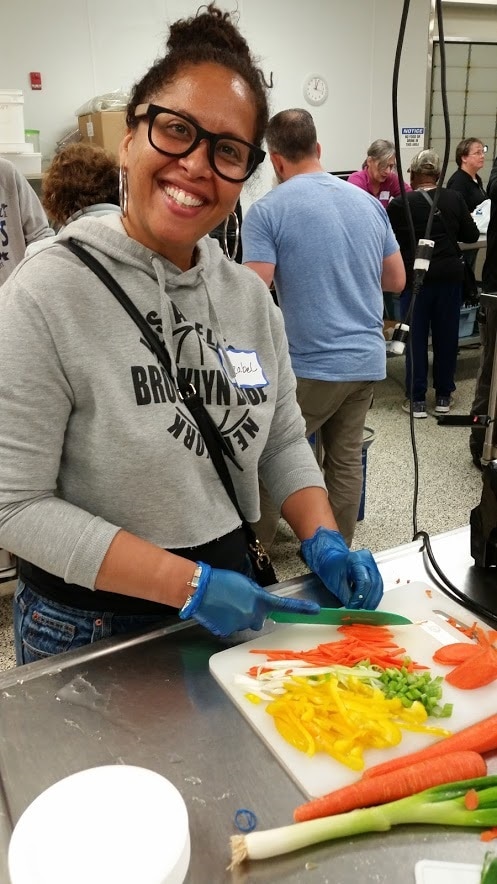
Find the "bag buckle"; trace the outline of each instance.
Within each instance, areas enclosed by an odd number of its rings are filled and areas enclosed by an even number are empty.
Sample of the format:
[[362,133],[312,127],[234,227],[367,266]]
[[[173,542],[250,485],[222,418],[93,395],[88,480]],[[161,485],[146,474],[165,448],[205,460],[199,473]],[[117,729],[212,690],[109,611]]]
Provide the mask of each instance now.
[[249,548],[252,552],[254,557],[253,559],[253,563],[261,571],[270,564],[271,560],[269,555],[257,537],[253,543],[249,544]]

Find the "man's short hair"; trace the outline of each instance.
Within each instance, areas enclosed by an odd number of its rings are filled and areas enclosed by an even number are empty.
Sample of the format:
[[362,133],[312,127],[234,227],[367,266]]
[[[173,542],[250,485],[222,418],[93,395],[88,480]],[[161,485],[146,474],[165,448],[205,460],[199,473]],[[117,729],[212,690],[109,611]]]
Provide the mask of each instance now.
[[475,144],[481,144],[483,148],[483,143],[480,139],[472,137],[461,140],[458,144],[456,148],[455,161],[458,167],[462,166],[461,165],[462,159],[468,155],[471,151],[471,147]]
[[266,141],[270,153],[277,153],[290,162],[297,162],[309,156],[315,156],[317,143],[317,135],[315,126],[312,116],[307,110],[298,108],[281,111],[270,119],[266,133]]

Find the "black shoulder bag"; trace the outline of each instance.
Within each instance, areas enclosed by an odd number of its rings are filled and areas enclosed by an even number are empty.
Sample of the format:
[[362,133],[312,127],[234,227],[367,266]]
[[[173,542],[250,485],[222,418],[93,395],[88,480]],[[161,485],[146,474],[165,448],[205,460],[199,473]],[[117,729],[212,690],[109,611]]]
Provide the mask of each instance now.
[[[259,540],[250,524],[245,518],[239,506],[234,485],[225,460],[225,456],[242,471],[231,450],[214,422],[205,408],[201,398],[192,384],[186,381],[179,372],[177,378],[177,386],[183,401],[195,420],[206,445],[209,454],[227,493],[240,518],[247,540],[248,552],[257,582],[262,586],[269,586],[278,582],[276,575],[269,556]],[[145,340],[169,376],[172,377],[170,356],[164,345],[150,327],[135,305],[117,282],[100,262],[73,239],[69,238],[66,244],[71,251],[91,270],[97,275],[102,282],[113,294],[139,328]]]
[[[447,236],[457,255],[462,266],[463,274],[463,301],[466,306],[476,306],[479,302],[479,292],[475,276],[472,267],[465,261],[463,252],[460,248],[456,239],[451,236],[448,229],[441,211],[437,208],[435,214],[440,220]],[[426,191],[419,189],[418,191],[431,205],[433,201],[431,197]]]

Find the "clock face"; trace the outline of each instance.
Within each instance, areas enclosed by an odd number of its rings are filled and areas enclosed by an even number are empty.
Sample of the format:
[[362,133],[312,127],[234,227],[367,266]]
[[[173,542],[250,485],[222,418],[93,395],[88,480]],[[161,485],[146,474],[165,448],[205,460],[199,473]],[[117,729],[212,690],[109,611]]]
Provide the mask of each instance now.
[[326,81],[321,75],[311,75],[305,78],[303,90],[304,96],[309,103],[313,105],[319,105],[325,102],[328,96],[328,86]]

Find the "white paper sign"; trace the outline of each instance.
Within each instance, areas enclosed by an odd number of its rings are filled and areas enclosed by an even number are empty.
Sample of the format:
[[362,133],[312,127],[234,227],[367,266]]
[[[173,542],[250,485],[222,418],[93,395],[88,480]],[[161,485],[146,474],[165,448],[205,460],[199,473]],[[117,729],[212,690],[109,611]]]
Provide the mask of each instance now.
[[401,132],[401,140],[402,142],[401,146],[407,148],[421,148],[424,137],[424,127],[402,127]]

